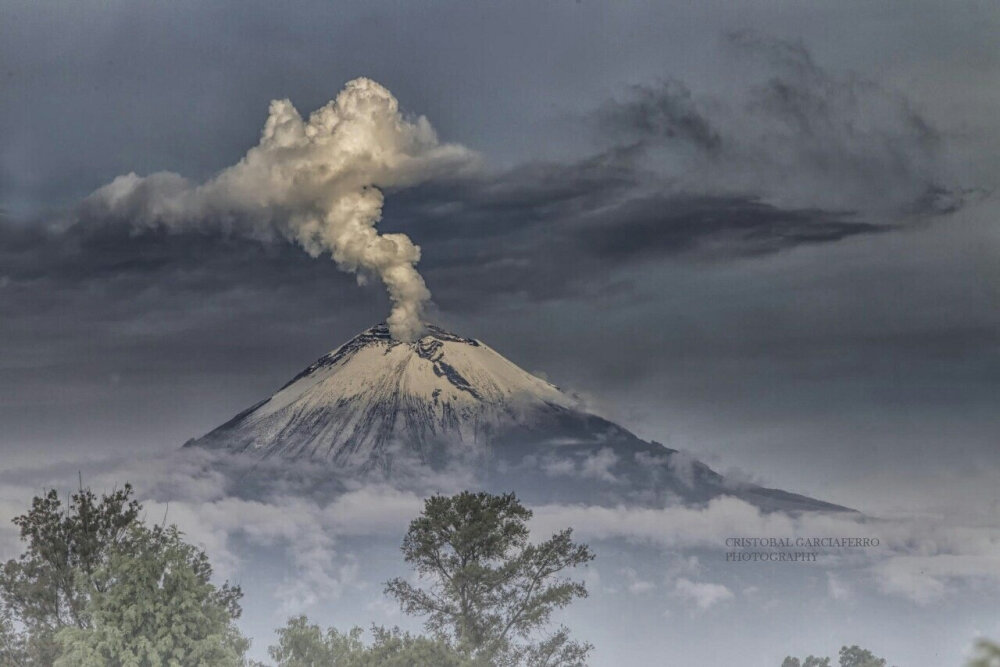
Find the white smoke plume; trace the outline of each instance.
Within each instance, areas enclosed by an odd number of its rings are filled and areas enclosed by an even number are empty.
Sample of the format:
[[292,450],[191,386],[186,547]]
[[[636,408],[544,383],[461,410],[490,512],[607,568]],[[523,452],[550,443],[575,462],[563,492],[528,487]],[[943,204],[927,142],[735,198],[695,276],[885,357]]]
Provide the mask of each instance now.
[[405,234],[379,234],[375,226],[381,219],[383,200],[381,188],[406,186],[475,168],[476,154],[460,145],[440,143],[426,117],[408,118],[401,114],[397,99],[384,87],[366,77],[350,81],[334,99],[304,119],[288,99],[272,101],[259,144],[249,150],[239,162],[198,185],[173,172],[158,172],[142,178],[134,173],[120,176],[88,196],[80,210],[89,217],[126,219],[139,229],[162,226],[179,231],[215,226],[256,237],[270,236],[274,230],[303,247],[313,258],[328,253],[341,269],[357,274],[362,284],[370,273],[380,277],[393,303],[387,322],[394,339],[414,341],[423,332],[422,312],[431,295],[416,267],[421,251]]

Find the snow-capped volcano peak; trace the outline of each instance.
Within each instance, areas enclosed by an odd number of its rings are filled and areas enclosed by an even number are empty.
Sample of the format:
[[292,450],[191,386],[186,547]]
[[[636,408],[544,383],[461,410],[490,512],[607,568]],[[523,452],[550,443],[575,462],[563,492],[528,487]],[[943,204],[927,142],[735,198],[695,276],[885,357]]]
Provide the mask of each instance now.
[[525,421],[534,412],[571,407],[573,400],[551,384],[519,368],[482,342],[453,334],[429,324],[424,336],[413,342],[394,341],[384,323],[363,332],[316,361],[269,398],[202,438],[197,444],[255,451],[262,454],[325,459],[344,465],[368,465],[383,460],[393,448],[402,446],[425,456],[445,445],[471,450],[484,446],[492,433]]
[[636,497],[646,502],[663,502],[672,497],[700,503],[721,495],[737,495],[763,508],[839,510],[843,508],[782,491],[729,482],[703,464],[654,442],[643,441],[627,430],[576,406],[576,401],[551,384],[519,368],[483,343],[431,326],[414,342],[397,342],[384,324],[368,329],[312,364],[272,395],[189,445],[252,453],[261,456],[311,460],[329,463],[340,469],[392,471],[399,460],[440,468],[456,462],[468,463],[504,488],[532,477],[550,497],[576,498],[604,493],[610,498]]
[[291,381],[259,409],[261,414],[271,414],[305,398],[315,403],[335,403],[365,395],[374,400],[385,399],[385,394],[372,391],[376,388],[440,406],[512,405],[536,401],[569,405],[569,399],[554,386],[524,371],[479,341],[458,336],[428,324],[426,334],[414,342],[402,342],[392,339],[386,326],[381,324],[367,330],[321,358]]

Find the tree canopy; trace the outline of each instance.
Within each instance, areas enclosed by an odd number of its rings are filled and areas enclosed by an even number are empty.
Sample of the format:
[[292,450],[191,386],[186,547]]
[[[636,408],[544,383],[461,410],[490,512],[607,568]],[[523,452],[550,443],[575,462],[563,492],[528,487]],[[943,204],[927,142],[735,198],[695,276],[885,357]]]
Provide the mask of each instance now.
[[[856,645],[840,647],[838,667],[886,667],[886,660],[876,656],[870,651]],[[797,658],[788,656],[784,660],[781,667],[830,667],[832,660],[828,657],[819,657],[810,655],[801,661]]]
[[1000,644],[995,643],[981,638],[977,643],[975,649],[975,654],[969,663],[969,667],[1000,667]]
[[[71,495],[67,506],[54,490],[35,498],[28,513],[14,519],[26,549],[0,569],[0,665],[17,667],[243,667],[249,642],[237,629],[242,591],[226,583],[217,587],[207,553],[188,543],[176,525],[146,525],[130,485],[99,498],[87,488]],[[587,594],[585,586],[562,575],[594,558],[588,547],[574,542],[568,528],[535,545],[528,540],[530,512],[514,496],[464,492],[451,497],[435,496],[426,500],[423,513],[412,521],[401,546],[405,561],[417,571],[420,586],[398,578],[387,583],[386,590],[408,613],[424,616],[429,636],[372,626],[370,642],[358,627],[344,634],[333,628],[323,631],[303,616],[291,618],[268,653],[279,667],[582,667],[592,646],[572,640],[566,627],[549,628],[553,613]]]
[[205,552],[184,542],[176,526],[148,528],[134,524],[130,529],[127,550],[113,549],[107,563],[97,573],[87,609],[90,619],[87,628],[65,627],[55,635],[62,652],[53,667],[129,667],[138,665],[239,667],[249,644],[232,622],[239,617],[241,590],[226,584],[218,588],[211,583],[212,569]]
[[410,525],[402,544],[403,559],[415,569],[423,585],[417,586],[400,577],[387,583],[386,592],[398,601],[405,613],[424,616],[427,630],[452,642],[465,655],[494,664],[522,664],[544,667],[583,665],[591,646],[573,641],[565,628],[547,632],[553,612],[588,594],[583,583],[559,576],[565,570],[589,563],[594,557],[587,546],[572,542],[571,528],[560,531],[542,543],[530,544],[527,522],[533,514],[511,494],[498,495],[464,492],[451,497],[434,496],[426,500],[423,512]]
[[278,630],[278,643],[269,648],[269,654],[279,667],[474,667],[472,663],[444,640],[412,635],[395,628],[390,630],[372,626],[373,642],[368,646],[363,640],[363,631],[357,627],[346,633],[330,628],[324,632],[319,626],[310,623],[304,615],[290,619],[286,626]]
[[241,591],[227,584],[217,588],[211,581],[212,569],[205,552],[185,542],[176,526],[146,526],[140,518],[141,505],[133,499],[129,485],[100,498],[84,488],[72,496],[66,509],[55,490],[34,499],[30,512],[14,519],[27,548],[19,558],[8,561],[0,574],[0,654],[5,664],[29,667],[108,667],[143,666],[184,667],[207,664],[240,666],[249,643],[236,629]]

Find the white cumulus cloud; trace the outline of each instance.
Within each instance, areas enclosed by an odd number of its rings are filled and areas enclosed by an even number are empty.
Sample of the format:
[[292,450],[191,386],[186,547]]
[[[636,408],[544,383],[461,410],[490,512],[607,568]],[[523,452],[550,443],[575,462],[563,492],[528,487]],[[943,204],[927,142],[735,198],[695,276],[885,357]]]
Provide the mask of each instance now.
[[714,583],[693,581],[686,578],[680,578],[675,582],[674,594],[688,602],[692,603],[700,610],[704,611],[717,604],[735,598],[734,594],[725,585]]

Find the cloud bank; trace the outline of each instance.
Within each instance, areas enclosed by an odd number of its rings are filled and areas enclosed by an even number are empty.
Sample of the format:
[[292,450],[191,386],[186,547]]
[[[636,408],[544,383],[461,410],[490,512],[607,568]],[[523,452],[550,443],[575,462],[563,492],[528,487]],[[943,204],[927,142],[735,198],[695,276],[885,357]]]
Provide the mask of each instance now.
[[160,172],[144,177],[131,173],[118,177],[89,196],[80,210],[83,217],[102,219],[124,219],[140,230],[162,226],[178,232],[218,228],[259,238],[276,232],[303,247],[313,258],[328,253],[342,270],[357,274],[360,283],[373,274],[384,283],[393,305],[387,321],[394,338],[413,341],[422,331],[421,314],[431,295],[415,266],[420,259],[420,248],[405,234],[379,234],[375,227],[381,219],[385,188],[402,188],[470,168],[477,161],[473,153],[460,145],[440,143],[427,118],[406,119],[401,113],[396,98],[384,87],[369,79],[359,78],[348,82],[337,97],[304,119],[288,99],[272,101],[259,144],[248,151],[239,162],[199,185],[173,172]]
[[[270,553],[295,569],[273,592],[285,611],[307,608],[322,599],[336,599],[352,588],[373,583],[358,563],[381,551],[394,553],[410,520],[420,512],[425,497],[438,493],[448,494],[482,485],[461,468],[437,473],[416,465],[391,482],[377,476],[362,478],[304,464],[253,461],[221,453],[185,450],[160,457],[97,463],[83,470],[84,479],[98,492],[131,480],[144,503],[148,520],[176,522],[191,541],[208,550],[222,577],[230,577],[248,568],[259,553]],[[703,611],[734,596],[719,585],[696,580],[695,574],[712,576],[739,566],[725,565],[726,540],[733,537],[802,538],[860,537],[879,538],[878,548],[859,549],[819,548],[819,561],[802,567],[826,570],[831,599],[843,599],[850,586],[922,605],[951,598],[972,586],[1000,589],[1000,530],[992,526],[921,515],[882,520],[858,514],[768,513],[734,497],[719,497],[702,506],[574,503],[533,503],[532,536],[539,541],[570,525],[577,539],[593,545],[599,553],[615,553],[620,545],[629,545],[629,551],[670,554],[672,558],[655,557],[670,593]],[[11,518],[24,511],[33,495],[50,486],[68,492],[76,487],[78,466],[65,465],[0,474],[0,561],[20,551]],[[649,593],[652,571],[640,572],[622,568],[628,593]],[[696,554],[701,554],[721,569],[705,572]]]

